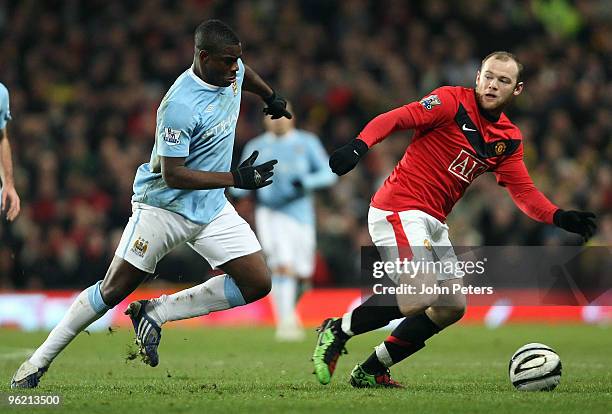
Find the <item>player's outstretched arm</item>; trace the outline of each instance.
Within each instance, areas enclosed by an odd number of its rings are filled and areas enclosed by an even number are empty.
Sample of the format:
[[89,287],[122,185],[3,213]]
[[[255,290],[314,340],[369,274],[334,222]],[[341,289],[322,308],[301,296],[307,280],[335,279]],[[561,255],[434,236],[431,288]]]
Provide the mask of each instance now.
[[6,124],[11,118],[10,112],[9,97],[8,91],[4,85],[0,84],[0,184],[2,188],[0,202],[2,215],[6,212],[6,216],[9,221],[13,221],[20,212],[20,200],[14,186],[12,158],[11,153],[11,148],[6,129]]
[[6,129],[2,128],[0,131],[0,180],[2,185],[1,200],[0,202],[2,215],[6,212],[6,216],[9,221],[12,221],[16,218],[20,211],[20,199],[14,187],[12,161],[10,144],[6,133]]
[[404,106],[379,115],[372,119],[359,134],[358,138],[354,139],[348,143],[334,151],[331,156],[329,162],[330,167],[333,172],[340,176],[345,174],[352,170],[357,164],[362,156],[367,152],[370,147],[381,141],[392,133],[398,130],[412,128],[416,125],[409,110]]
[[185,158],[175,157],[161,157],[161,168],[162,176],[167,186],[171,188],[196,190],[232,187],[254,190],[268,185],[272,183],[270,179],[273,174],[273,168],[278,160],[272,160],[256,166],[253,165],[258,155],[256,151],[234,170],[229,172],[213,172],[190,169],[184,165]]
[[516,205],[527,215],[535,220],[549,224],[553,224],[567,231],[581,235],[585,242],[594,234],[597,226],[594,220],[596,216],[593,212],[567,211],[561,209],[549,201],[535,186],[523,161],[523,152],[521,147],[517,152],[499,166],[495,172],[499,184],[506,187]]
[[416,101],[377,116],[370,121],[359,134],[357,138],[333,152],[329,163],[333,172],[339,175],[343,175],[353,169],[367,150],[393,133],[402,130],[421,128],[433,128],[453,118],[456,111],[457,101],[447,88],[439,88],[420,101]]
[[215,172],[201,171],[188,168],[184,165],[185,157],[173,157],[161,156],[161,168],[162,176],[168,187],[178,189],[190,189],[194,190],[223,188],[233,186],[234,182],[231,172]]
[[245,64],[245,74],[242,86],[243,90],[253,93],[261,97],[267,106],[264,110],[265,115],[270,115],[273,119],[277,119],[284,117],[291,119],[292,115],[286,108],[287,104],[286,100],[281,95],[276,92],[251,68]]

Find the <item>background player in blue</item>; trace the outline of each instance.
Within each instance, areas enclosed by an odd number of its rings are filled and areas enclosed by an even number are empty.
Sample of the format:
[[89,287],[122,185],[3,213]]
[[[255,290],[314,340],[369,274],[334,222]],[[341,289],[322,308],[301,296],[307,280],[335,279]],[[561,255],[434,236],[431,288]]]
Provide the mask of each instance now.
[[0,208],[3,215],[6,211],[6,216],[9,221],[13,221],[20,212],[20,200],[14,186],[13,173],[13,169],[10,144],[6,128],[7,122],[11,119],[9,101],[9,94],[7,88],[0,82],[0,185],[1,183],[0,192],[1,196],[0,201]]
[[156,135],[150,162],[139,167],[134,181],[133,212],[105,278],[82,292],[46,340],[13,376],[12,387],[34,388],[55,358],[77,334],[125,298],[152,272],[160,259],[179,244],[186,243],[207,260],[211,266],[221,268],[226,274],[214,277],[202,284],[167,296],[131,303],[125,313],[131,317],[144,362],[152,366],[159,364],[157,349],[161,338],[161,325],[168,321],[190,318],[242,305],[262,298],[270,291],[271,281],[259,243],[249,226],[225,199],[224,188],[229,187],[256,189],[269,185],[275,159],[256,166],[257,151],[234,170],[230,172],[231,157],[242,89],[259,95],[268,106],[263,111],[274,118],[290,117],[285,100],[274,92],[255,72],[241,61],[242,49],[238,37],[229,26],[219,20],[209,20],[199,25],[195,32],[195,51],[193,65],[177,78],[158,107]]
[[[275,168],[274,184],[256,192],[255,222],[257,234],[272,273],[272,296],[277,326],[276,337],[280,340],[301,340],[304,335],[295,311],[298,294],[298,284],[307,285],[313,271],[316,240],[315,229],[315,212],[312,191],[332,185],[336,181],[336,177],[328,167],[328,155],[318,139],[314,134],[295,128],[294,120],[283,118],[274,120],[266,118],[264,122],[266,132],[249,141],[243,151],[242,160],[254,151],[258,151],[264,159],[274,158],[280,161]],[[231,194],[240,196],[246,191],[232,189]]]

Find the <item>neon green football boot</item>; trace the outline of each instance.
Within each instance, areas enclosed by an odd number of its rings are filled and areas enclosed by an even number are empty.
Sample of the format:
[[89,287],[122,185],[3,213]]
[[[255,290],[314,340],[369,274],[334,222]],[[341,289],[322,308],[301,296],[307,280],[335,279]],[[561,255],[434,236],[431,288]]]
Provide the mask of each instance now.
[[341,318],[332,318],[324,320],[317,330],[319,332],[315,349],[313,355],[312,360],[314,364],[314,373],[320,383],[326,385],[330,382],[340,356],[347,353],[345,346],[347,339],[342,337],[337,330],[338,323],[334,323]]
[[360,364],[357,364],[350,374],[350,384],[356,388],[404,388],[404,386],[393,380],[390,376],[390,372],[388,369],[383,373],[378,375],[366,373],[363,369]]

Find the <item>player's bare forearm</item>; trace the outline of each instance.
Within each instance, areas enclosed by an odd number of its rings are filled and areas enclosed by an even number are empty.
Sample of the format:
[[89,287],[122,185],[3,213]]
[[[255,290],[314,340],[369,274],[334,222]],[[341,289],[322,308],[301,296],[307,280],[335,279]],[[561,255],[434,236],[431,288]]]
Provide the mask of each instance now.
[[181,189],[202,190],[207,189],[226,188],[234,185],[234,179],[231,172],[217,172],[201,171],[188,168],[184,164],[184,158],[162,157],[161,164],[162,176],[168,187],[172,188]]
[[259,96],[263,99],[265,99],[272,96],[273,92],[272,88],[252,69],[248,65],[244,64],[245,72],[242,88],[244,90],[253,93]]
[[0,131],[0,178],[3,187],[14,187],[13,172],[12,160],[11,153],[11,149],[7,134],[5,128]]
[[189,189],[198,190],[224,188],[229,187],[234,185],[234,180],[232,174],[229,172],[208,172],[195,170],[184,167],[178,167],[171,176],[164,175],[164,179],[169,187],[179,189]]

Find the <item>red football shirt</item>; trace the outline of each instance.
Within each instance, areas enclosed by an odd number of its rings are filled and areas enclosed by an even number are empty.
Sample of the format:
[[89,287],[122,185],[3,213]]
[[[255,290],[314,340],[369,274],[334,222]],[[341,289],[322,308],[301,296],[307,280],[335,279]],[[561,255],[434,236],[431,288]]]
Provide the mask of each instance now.
[[519,129],[502,113],[498,120],[478,110],[474,89],[469,88],[444,86],[437,89],[420,101],[411,103],[376,117],[359,133],[359,138],[370,147],[397,130],[414,129],[415,134],[402,159],[372,199],[371,205],[377,208],[390,211],[421,210],[443,222],[472,181],[483,173],[490,171],[494,173],[499,184],[506,187],[516,205],[531,218],[546,223],[552,223],[553,214],[558,208],[547,199],[534,185],[523,161],[522,136]]

